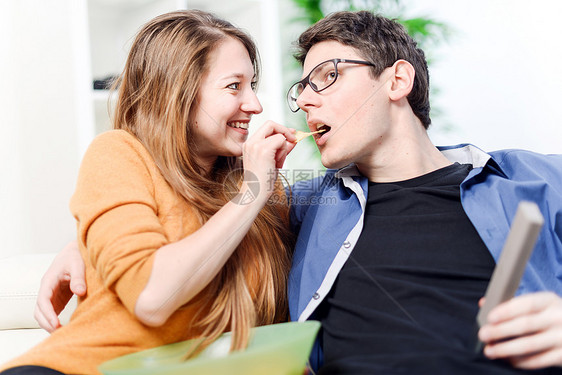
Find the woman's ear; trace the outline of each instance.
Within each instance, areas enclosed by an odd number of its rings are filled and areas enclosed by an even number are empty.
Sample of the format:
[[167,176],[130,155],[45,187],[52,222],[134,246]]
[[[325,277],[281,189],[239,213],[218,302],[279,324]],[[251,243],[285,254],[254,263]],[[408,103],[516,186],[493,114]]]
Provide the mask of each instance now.
[[408,96],[411,91],[413,87],[415,75],[415,70],[409,62],[405,60],[397,60],[390,68],[392,74],[391,79],[391,83],[389,95],[390,99],[395,101],[399,100]]

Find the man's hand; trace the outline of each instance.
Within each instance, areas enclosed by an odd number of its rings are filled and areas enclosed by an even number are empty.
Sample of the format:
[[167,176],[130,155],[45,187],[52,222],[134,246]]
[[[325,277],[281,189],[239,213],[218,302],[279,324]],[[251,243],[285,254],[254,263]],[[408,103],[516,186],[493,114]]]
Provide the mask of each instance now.
[[58,316],[63,309],[67,305],[73,294],[81,296],[85,295],[86,291],[84,264],[77,246],[77,242],[73,241],[68,244],[55,258],[53,262],[45,274],[42,278],[35,309],[34,316],[41,327],[49,332],[52,332],[61,326]]
[[485,343],[484,353],[488,358],[495,359],[500,358],[508,360],[515,367],[526,369],[536,369],[554,366],[562,366],[562,297],[550,292],[540,292],[516,297],[499,305],[488,314],[488,323],[479,330],[479,339]]

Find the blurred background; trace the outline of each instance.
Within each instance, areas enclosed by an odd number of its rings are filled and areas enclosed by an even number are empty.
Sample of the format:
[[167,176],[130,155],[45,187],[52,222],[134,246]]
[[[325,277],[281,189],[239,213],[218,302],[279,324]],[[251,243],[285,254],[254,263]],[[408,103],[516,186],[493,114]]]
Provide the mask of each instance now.
[[[102,88],[104,80],[121,72],[133,36],[142,24],[159,14],[176,9],[197,8],[216,13],[248,31],[255,39],[260,49],[263,68],[259,94],[265,111],[251,122],[253,131],[268,118],[295,128],[304,126],[302,114],[293,114],[286,109],[285,94],[290,84],[301,77],[300,67],[293,61],[291,44],[306,27],[324,14],[341,9],[375,9],[388,16],[398,18],[421,43],[429,56],[432,91],[432,124],[430,135],[437,145],[471,142],[488,151],[503,148],[524,148],[543,153],[562,153],[562,129],[559,112],[562,100],[562,76],[559,72],[562,50],[559,38],[559,19],[562,3],[554,0],[525,1],[521,0],[454,1],[446,0],[228,0],[0,0],[0,156],[2,163],[0,186],[0,257],[18,253],[55,252],[75,237],[75,225],[68,208],[82,155],[95,135],[110,128],[107,90],[94,89],[94,81]],[[322,172],[314,142],[301,142],[287,160],[285,174],[290,179]]]

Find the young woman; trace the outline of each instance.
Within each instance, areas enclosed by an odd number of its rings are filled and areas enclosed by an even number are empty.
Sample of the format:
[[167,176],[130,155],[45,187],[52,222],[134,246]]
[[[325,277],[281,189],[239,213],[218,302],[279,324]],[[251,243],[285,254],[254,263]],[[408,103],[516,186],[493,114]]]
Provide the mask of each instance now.
[[98,365],[112,358],[152,347],[197,337],[207,337],[202,347],[226,331],[233,331],[232,350],[245,348],[251,326],[287,320],[286,277],[290,264],[291,237],[289,232],[286,199],[276,180],[276,172],[294,145],[295,137],[291,129],[268,121],[247,142],[249,119],[262,110],[254,91],[259,70],[256,48],[250,37],[227,22],[200,11],[179,11],[157,17],[142,28],[132,46],[125,68],[116,85],[119,91],[113,130],[96,137],[84,157],[71,207],[78,224],[78,244],[86,269],[87,288],[69,324],[57,330],[43,342],[3,368],[12,368],[3,373],[67,373],[96,374]]

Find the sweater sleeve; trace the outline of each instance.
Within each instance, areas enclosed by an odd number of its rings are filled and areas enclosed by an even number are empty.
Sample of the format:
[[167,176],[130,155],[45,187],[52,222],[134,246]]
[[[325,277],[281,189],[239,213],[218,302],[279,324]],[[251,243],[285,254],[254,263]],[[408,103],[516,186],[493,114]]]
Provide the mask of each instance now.
[[157,214],[158,209],[155,197],[154,174],[158,173],[154,163],[146,150],[135,138],[123,131],[111,131],[98,136],[90,146],[83,159],[78,178],[76,190],[71,200],[70,208],[78,223],[78,239],[82,247],[86,249],[84,257],[86,262],[90,262],[106,288],[115,293],[130,312],[134,313],[135,305],[139,295],[146,285],[151,274],[153,261],[156,250],[169,242]]

